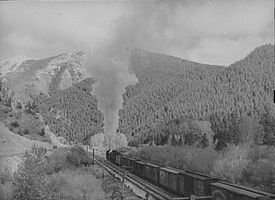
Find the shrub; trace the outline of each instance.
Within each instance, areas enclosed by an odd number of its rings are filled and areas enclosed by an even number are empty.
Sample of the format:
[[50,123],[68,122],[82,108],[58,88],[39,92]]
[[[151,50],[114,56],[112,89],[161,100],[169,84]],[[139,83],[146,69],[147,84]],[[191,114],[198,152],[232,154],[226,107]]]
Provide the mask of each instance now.
[[24,135],[26,135],[30,133],[29,129],[27,128],[25,128],[23,132]]
[[187,166],[189,170],[195,171],[207,174],[211,174],[210,173],[213,168],[213,165],[219,154],[215,150],[213,146],[212,147],[200,148],[192,148],[188,151],[191,156],[190,162],[189,162],[188,166]]
[[106,191],[106,196],[110,197],[107,199],[115,200],[119,200],[123,198],[123,199],[128,200],[139,200],[142,198],[137,197],[135,193],[128,187],[125,186],[124,189],[124,193],[122,197],[122,185],[115,177],[108,175],[104,178],[102,185],[102,188],[105,193]]
[[43,200],[52,199],[48,188],[45,181],[45,170],[46,158],[45,160],[46,149],[37,147],[34,145],[31,150],[26,152],[23,158],[23,162],[19,165],[18,169],[14,175],[13,188],[13,200],[21,200],[26,199],[30,200],[43,199]]
[[12,182],[13,178],[11,173],[8,169],[4,168],[4,169],[0,171],[0,199],[3,200],[11,200],[12,198]]
[[66,158],[70,163],[77,167],[81,166],[82,165],[88,166],[92,164],[92,160],[83,148],[79,146],[76,146],[72,147],[68,153],[67,152]]
[[17,102],[16,108],[21,109],[22,109],[22,103],[21,102]]
[[194,144],[193,146],[185,145],[178,147],[167,145],[165,146],[148,146],[143,148],[137,152],[133,153],[132,157],[133,156],[139,159],[147,161],[156,163],[162,165],[166,165],[182,169],[186,169],[200,172],[205,173],[210,173],[213,166],[214,161],[218,158],[218,152],[214,151],[214,147],[210,146],[206,148],[197,148]]
[[67,157],[68,150],[64,148],[58,148],[60,149],[56,149],[48,156],[47,157],[47,164],[45,168],[46,168],[46,173],[48,174],[52,174],[60,171],[61,170],[67,169],[73,167],[71,163],[67,161],[66,155]]
[[240,146],[230,145],[232,146],[227,147],[224,151],[220,153],[219,158],[215,161],[213,169],[211,173],[215,176],[216,176],[222,179],[227,180],[233,183],[238,183],[241,181],[242,177],[243,170],[247,167],[249,163],[248,156],[248,148],[246,145]]
[[87,171],[79,169],[75,169],[73,170],[69,170],[61,171],[52,175],[48,177],[48,181],[50,185],[55,188],[54,192],[57,199],[67,200],[84,199],[93,199],[102,200],[106,199],[105,196],[104,192],[102,191],[101,184],[102,184],[101,179],[97,179],[90,171]]
[[243,184],[250,186],[273,193],[275,193],[275,148],[270,146],[255,146],[250,148],[249,155],[250,164],[244,169],[243,176],[241,182]]
[[269,192],[274,192],[275,178],[275,148],[271,146],[265,146],[251,145],[246,144],[239,146],[231,146],[224,151],[215,162],[212,174],[218,177],[234,183],[241,184],[251,187]]
[[44,136],[45,135],[45,131],[44,126],[39,133],[40,136]]
[[3,184],[8,183],[6,182],[11,182],[13,179],[11,172],[6,168],[0,171],[0,183]]
[[12,183],[10,182],[6,182],[8,183],[0,183],[0,200],[12,200]]
[[146,146],[136,152],[131,152],[130,156],[149,162],[154,162],[161,165],[174,167],[187,170],[195,171],[214,176],[227,181],[238,184],[242,184],[251,187],[269,192],[274,193],[275,187],[275,147],[271,146],[263,146],[247,144],[243,144],[239,146],[231,145],[219,152],[215,151],[213,146],[202,148],[198,148],[195,146],[184,145],[180,147],[168,146],[170,145],[162,146]]
[[15,121],[11,123],[11,126],[16,128],[20,126],[18,122],[16,121]]

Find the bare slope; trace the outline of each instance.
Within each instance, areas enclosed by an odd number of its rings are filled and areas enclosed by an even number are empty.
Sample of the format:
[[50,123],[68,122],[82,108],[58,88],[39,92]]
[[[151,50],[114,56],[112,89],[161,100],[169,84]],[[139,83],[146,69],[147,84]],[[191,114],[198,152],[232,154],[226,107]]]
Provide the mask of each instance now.
[[8,157],[22,154],[27,150],[31,148],[31,146],[35,144],[36,145],[48,148],[48,149],[52,148],[52,144],[47,143],[28,139],[12,132],[8,130],[9,129],[3,125],[5,124],[0,123],[0,157]]
[[84,67],[84,64],[86,60],[86,54],[83,52],[74,52],[72,53],[64,54],[48,58],[42,59],[29,59],[25,58],[26,60],[12,58],[5,61],[0,61],[0,78],[3,78],[3,83],[12,90],[19,99],[24,102],[30,100],[30,96],[37,95],[41,93],[43,94],[50,95],[58,90],[63,90],[72,86],[72,85],[85,77],[87,72]]

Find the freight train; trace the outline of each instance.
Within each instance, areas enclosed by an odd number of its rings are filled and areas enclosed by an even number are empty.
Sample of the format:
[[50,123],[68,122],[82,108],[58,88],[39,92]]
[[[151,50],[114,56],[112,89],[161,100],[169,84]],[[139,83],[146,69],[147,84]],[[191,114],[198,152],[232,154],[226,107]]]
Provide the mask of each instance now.
[[106,151],[106,159],[118,166],[123,166],[131,169],[132,173],[154,184],[159,186],[172,193],[178,196],[189,197],[190,195],[201,196],[212,196],[212,200],[275,200],[275,194],[265,192],[226,182],[214,177],[208,176],[203,174],[185,170],[181,170],[165,166],[162,166],[137,160],[114,150],[115,151]]

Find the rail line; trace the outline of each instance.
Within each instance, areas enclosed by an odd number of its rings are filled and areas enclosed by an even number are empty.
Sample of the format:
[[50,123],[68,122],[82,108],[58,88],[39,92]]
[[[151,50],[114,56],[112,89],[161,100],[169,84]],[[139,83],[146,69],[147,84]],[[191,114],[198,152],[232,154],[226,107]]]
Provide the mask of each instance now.
[[[193,196],[189,197],[180,197],[176,196],[169,192],[135,175],[125,170],[125,174],[124,176],[126,180],[143,191],[154,199],[161,200],[208,200],[212,198],[210,196],[198,197]],[[119,175],[122,179],[123,175],[123,168],[119,167],[104,159],[97,156],[93,157],[97,163],[101,166],[107,171],[112,174]]]

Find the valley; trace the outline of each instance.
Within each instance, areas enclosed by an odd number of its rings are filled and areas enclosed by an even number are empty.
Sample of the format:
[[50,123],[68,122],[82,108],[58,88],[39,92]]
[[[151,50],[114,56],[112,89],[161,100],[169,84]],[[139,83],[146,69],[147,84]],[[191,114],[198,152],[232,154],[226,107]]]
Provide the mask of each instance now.
[[[225,180],[272,192],[272,188],[265,184],[273,184],[272,166],[274,153],[275,109],[272,100],[272,89],[275,85],[273,58],[274,45],[266,45],[256,49],[243,59],[228,66],[221,66],[207,65],[138,49],[132,51],[129,67],[138,78],[139,82],[126,88],[123,98],[122,106],[119,111],[119,127],[117,131],[126,135],[132,156],[148,162],[153,162],[179,168],[197,171],[203,173],[216,176]],[[40,60],[28,60],[7,66],[13,61],[3,61],[0,69],[2,69],[0,93],[1,127],[1,168],[5,171],[8,167],[16,171],[16,166],[20,164],[25,151],[31,149],[34,144],[49,149],[66,147],[77,144],[86,145],[92,144],[92,148],[98,148],[104,153],[108,146],[105,136],[99,136],[104,130],[104,117],[98,106],[98,100],[93,91],[93,86],[97,80],[90,74],[86,73],[84,52],[57,56]],[[250,174],[250,183],[246,183],[246,179],[242,173]],[[256,157],[255,150],[260,155],[255,161],[251,161],[251,154]],[[259,166],[266,170],[262,176]],[[238,179],[235,170],[241,170]],[[262,185],[253,179],[263,181]],[[188,153],[194,156],[188,158]],[[230,163],[236,162],[232,167]],[[240,159],[239,155],[245,156]],[[226,160],[221,159],[226,156]],[[173,153],[174,157],[170,158]]]

